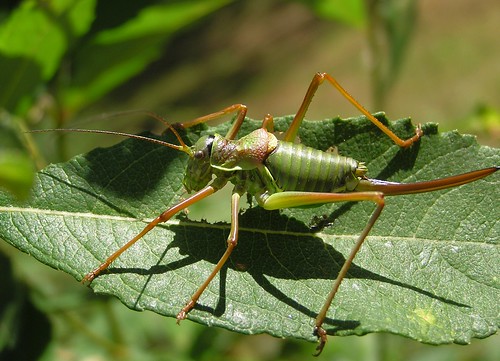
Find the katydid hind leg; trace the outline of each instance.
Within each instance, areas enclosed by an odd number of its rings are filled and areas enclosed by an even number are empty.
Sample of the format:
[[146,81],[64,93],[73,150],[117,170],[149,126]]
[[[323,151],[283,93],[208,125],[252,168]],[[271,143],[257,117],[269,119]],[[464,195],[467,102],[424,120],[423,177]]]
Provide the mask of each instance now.
[[354,245],[340,270],[329,294],[324,304],[315,321],[315,325],[313,333],[317,336],[320,342],[316,349],[317,353],[315,355],[320,355],[327,341],[327,332],[322,326],[327,315],[327,313],[336,295],[341,283],[346,276],[351,266],[354,259],[372,228],[379,217],[384,207],[384,199],[382,195],[375,200],[377,205],[368,222]]
[[365,191],[367,192],[343,193],[325,193],[303,192],[284,192],[272,194],[264,203],[264,208],[269,209],[275,209],[337,202],[348,201],[370,201],[375,203],[376,207],[369,220],[351,250],[339,272],[335,280],[323,306],[316,318],[313,334],[318,337],[320,342],[316,350],[318,355],[322,352],[327,340],[327,331],[323,328],[323,324],[332,303],[343,280],[346,276],[356,255],[359,251],[370,231],[379,217],[385,205],[384,196],[383,192],[379,192]]
[[[387,182],[375,180],[363,180],[357,188],[359,193],[376,194],[380,195],[371,199],[377,204],[376,208],[345,261],[341,269],[323,306],[316,319],[314,333],[319,338],[320,342],[317,348],[317,355],[319,355],[326,344],[327,338],[327,332],[322,326],[328,311],[333,301],[342,281],[345,277],[355,257],[372,228],[382,212],[384,205],[384,196],[389,195],[406,194],[433,191],[457,186],[472,182],[485,177],[494,173],[500,169],[496,166],[436,180],[405,184]],[[356,195],[356,193],[350,193],[347,195]]]
[[194,308],[200,297],[208,286],[226,263],[237,244],[238,239],[239,221],[238,214],[239,216],[240,202],[241,194],[234,192],[231,199],[231,223],[230,232],[227,241],[227,246],[225,252],[215,266],[210,274],[203,283],[190,298],[190,299],[177,315],[177,323],[179,324],[182,320],[186,318],[189,311]]

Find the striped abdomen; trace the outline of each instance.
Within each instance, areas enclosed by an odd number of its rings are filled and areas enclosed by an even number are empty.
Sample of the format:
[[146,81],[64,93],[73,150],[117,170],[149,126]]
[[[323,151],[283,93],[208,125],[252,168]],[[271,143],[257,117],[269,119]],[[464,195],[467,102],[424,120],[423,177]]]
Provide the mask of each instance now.
[[366,171],[364,165],[351,158],[341,156],[337,154],[322,151],[299,144],[295,144],[286,142],[280,142],[278,146],[267,158],[264,163],[269,170],[279,188],[283,191],[333,192],[351,191],[356,187],[359,181],[357,176],[362,176]]

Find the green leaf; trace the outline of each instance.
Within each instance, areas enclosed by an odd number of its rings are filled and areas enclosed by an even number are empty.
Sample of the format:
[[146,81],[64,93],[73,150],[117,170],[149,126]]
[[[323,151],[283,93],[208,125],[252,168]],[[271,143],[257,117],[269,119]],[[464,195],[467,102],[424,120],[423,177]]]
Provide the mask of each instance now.
[[77,36],[82,34],[89,28],[93,18],[93,9],[95,0],[60,0],[46,3],[43,7],[32,1],[25,1],[18,7],[14,11],[0,27],[0,85],[0,106],[14,112],[27,103],[41,85],[52,77],[60,65],[61,60],[68,47]]
[[352,26],[361,27],[366,23],[366,16],[365,3],[361,0],[316,0],[314,1],[308,0],[306,1],[302,1],[305,5],[310,6],[318,15],[330,20],[340,21]]
[[31,187],[33,179],[33,166],[31,160],[27,155],[17,151],[9,151],[0,149],[0,187],[9,190],[19,197],[26,197]]
[[0,112],[0,189],[6,190],[12,193],[17,197],[22,198],[26,198],[31,190],[35,170],[31,159],[26,152],[24,145],[19,134],[19,127],[15,123],[15,119],[7,114]]
[[[479,181],[449,190],[416,195],[388,197],[384,211],[358,255],[329,312],[325,327],[331,333],[342,335],[390,332],[433,344],[470,342],[471,338],[483,338],[497,332],[499,323],[500,273],[500,212],[497,203],[500,198],[499,178],[497,174]],[[134,140],[127,140],[109,148],[94,150],[64,163],[51,165],[38,173],[30,201],[16,203],[0,193],[0,236],[19,249],[47,264],[70,274],[79,280],[144,227],[147,221],[184,197],[181,182],[187,157],[170,149]],[[219,326],[243,333],[267,333],[280,337],[291,337],[313,340],[313,322],[346,256],[374,208],[372,203],[340,203],[305,209],[291,209],[269,212],[255,206],[241,213],[239,243],[228,264],[202,296],[198,305],[187,318],[212,326]],[[174,317],[212,269],[224,251],[230,226],[225,222],[214,224],[190,220],[189,215],[179,214],[167,223],[155,229],[113,263],[109,273],[99,277],[91,284],[95,292],[114,295],[133,310],[148,310]],[[439,134],[435,124],[424,125],[425,136],[410,149],[400,149],[363,118],[345,120],[336,119],[319,122],[304,122],[299,135],[303,143],[323,150],[337,143],[341,153],[366,162],[371,178],[410,182],[434,179],[500,164],[500,151],[479,146],[473,137],[452,132]],[[414,133],[409,120],[402,120],[390,125],[399,136],[406,137]],[[276,130],[286,129],[291,117],[276,119]],[[260,123],[248,121],[244,133]],[[223,134],[229,125],[225,124],[214,130]],[[198,134],[188,133],[192,141]]]
[[205,1],[198,0],[186,2],[169,2],[142,7],[136,15],[118,26],[98,32],[90,41],[79,48],[75,60],[75,71],[73,75],[71,86],[65,90],[64,103],[74,111],[89,103],[98,99],[115,87],[141,72],[149,64],[160,56],[166,43],[172,35],[221,7],[228,4],[229,0]]
[[10,261],[3,253],[0,253],[0,279],[3,289],[9,291],[0,293],[0,308],[2,311],[0,314],[0,352],[2,359],[21,360],[38,360],[44,349],[50,341],[50,336],[51,324],[46,314],[42,313],[30,299],[29,294],[13,273]]

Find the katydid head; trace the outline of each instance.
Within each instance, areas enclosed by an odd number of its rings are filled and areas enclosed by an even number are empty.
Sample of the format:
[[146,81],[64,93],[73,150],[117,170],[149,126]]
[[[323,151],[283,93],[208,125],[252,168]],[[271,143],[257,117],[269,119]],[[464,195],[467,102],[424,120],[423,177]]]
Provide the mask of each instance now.
[[212,146],[215,137],[212,135],[208,135],[202,137],[196,142],[194,146],[190,148],[191,152],[183,182],[185,187],[188,192],[201,190],[204,187],[212,180],[212,169],[210,161]]

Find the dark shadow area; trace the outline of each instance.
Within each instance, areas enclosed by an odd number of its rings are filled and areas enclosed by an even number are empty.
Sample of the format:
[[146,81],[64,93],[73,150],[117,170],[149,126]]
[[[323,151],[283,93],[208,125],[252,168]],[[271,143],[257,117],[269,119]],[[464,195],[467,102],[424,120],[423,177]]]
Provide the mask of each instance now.
[[403,170],[407,171],[413,169],[420,149],[420,142],[418,142],[413,144],[410,148],[400,148],[396,154],[388,163],[374,178],[381,180],[386,180],[390,178],[399,171]]
[[[98,148],[85,155],[85,159],[88,163],[85,167],[85,179],[91,184],[95,184],[120,197],[135,198],[142,197],[156,187],[159,182],[168,176],[167,171],[171,162],[185,155],[172,149],[144,141],[132,139],[128,139],[108,148]],[[176,139],[169,135],[160,139],[170,142],[177,143]],[[159,136],[149,133],[144,133],[140,135],[152,138],[160,138]]]
[[[86,195],[105,205],[109,208],[119,213],[129,217],[134,217],[134,214],[125,209],[114,204],[105,197],[102,196],[81,186],[78,186],[60,178],[60,177],[50,173],[49,174],[46,170],[39,172],[40,176],[44,176],[48,177],[52,179],[56,182],[69,188]],[[61,210],[65,210],[67,207],[67,202],[61,203]],[[57,205],[53,202],[51,202],[51,209],[56,210],[58,209]],[[43,200],[42,204],[45,204],[43,198],[37,198],[38,201]],[[33,206],[37,207],[37,204],[33,202]]]
[[[220,297],[218,303],[214,308],[198,303],[195,308],[208,312],[219,318],[225,311],[226,303],[226,281],[227,267],[239,272],[247,272],[264,291],[313,320],[320,310],[312,310],[302,304],[299,300],[295,300],[269,281],[269,277],[290,280],[323,279],[334,281],[345,260],[343,255],[314,235],[300,222],[274,212],[269,212],[257,208],[251,212],[241,215],[241,224],[253,224],[256,212],[261,213],[261,217],[266,218],[271,213],[275,224],[286,224],[286,229],[293,230],[288,238],[279,233],[273,234],[260,230],[250,231],[246,228],[240,231],[239,243],[219,276]],[[135,273],[148,276],[143,287],[144,292],[152,275],[165,273],[194,264],[203,260],[215,265],[223,254],[227,232],[200,236],[200,229],[190,226],[189,221],[177,226],[169,226],[177,235],[174,241],[167,246],[164,255],[169,249],[178,248],[180,254],[187,256],[183,259],[163,265],[159,262],[151,267],[110,268],[108,273]],[[381,276],[353,263],[346,278],[369,280],[381,282],[410,290],[447,304],[459,307],[469,307],[469,306],[441,296],[430,291],[396,280]],[[328,333],[334,333],[339,330],[352,329],[360,325],[358,320],[335,320],[327,317],[324,324],[330,326]],[[337,211],[344,212],[348,210],[351,204],[347,203]],[[301,227],[304,232],[299,236],[295,234]],[[186,301],[192,296],[186,293]],[[211,246],[207,247],[205,242],[210,242]],[[212,236],[219,240],[212,240]],[[325,290],[325,297],[329,290]],[[179,305],[179,309],[185,305]]]
[[0,252],[0,279],[4,292],[0,292],[0,320],[3,331],[0,347],[0,360],[36,360],[40,358],[46,350],[50,344],[50,339],[53,328],[51,321],[43,311],[38,309],[37,305],[31,300],[29,291],[26,285],[13,274],[10,260],[4,254]]
[[[74,212],[92,212],[98,214],[119,215],[138,219],[155,216],[168,207],[169,203],[178,196],[175,192],[182,186],[181,181],[184,173],[178,170],[183,168],[186,155],[167,147],[135,139],[128,139],[108,148],[98,148],[84,155],[78,156],[67,162],[49,166],[39,173],[33,192],[37,194],[30,206],[46,208],[48,203],[53,210],[70,210]],[[157,138],[174,143],[178,142],[171,134],[161,137],[145,132],[146,137]]]

